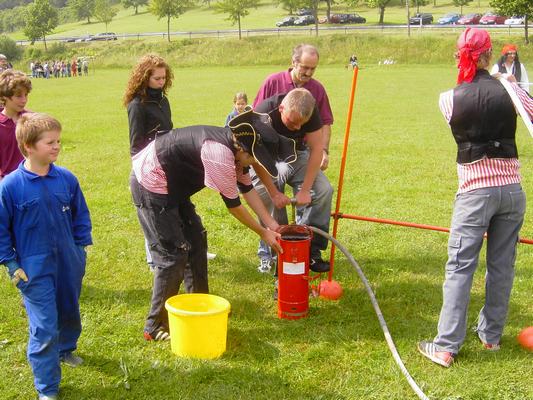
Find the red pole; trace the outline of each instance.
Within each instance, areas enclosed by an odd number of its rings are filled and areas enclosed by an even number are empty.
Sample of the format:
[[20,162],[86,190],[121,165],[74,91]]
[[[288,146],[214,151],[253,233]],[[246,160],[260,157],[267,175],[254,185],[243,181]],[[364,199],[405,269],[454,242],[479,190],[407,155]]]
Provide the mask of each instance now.
[[[342,194],[343,182],[347,153],[350,131],[354,100],[358,74],[358,66],[355,66],[353,70],[353,74],[348,111],[344,140],[343,152],[342,153],[341,164],[339,176],[338,189],[334,217],[334,223],[332,236],[336,238],[338,223],[338,218]],[[330,263],[330,270],[328,276],[328,280],[331,281],[334,267],[335,246],[332,242],[331,248]]]
[[[346,214],[338,214],[333,216],[336,221],[341,218],[365,221],[372,222],[395,225],[422,229],[438,231],[444,232],[448,232],[451,230],[449,228],[430,225],[398,221],[387,219],[378,218],[361,216]],[[533,244],[533,239],[524,238],[520,238],[519,241],[520,243],[529,244]]]

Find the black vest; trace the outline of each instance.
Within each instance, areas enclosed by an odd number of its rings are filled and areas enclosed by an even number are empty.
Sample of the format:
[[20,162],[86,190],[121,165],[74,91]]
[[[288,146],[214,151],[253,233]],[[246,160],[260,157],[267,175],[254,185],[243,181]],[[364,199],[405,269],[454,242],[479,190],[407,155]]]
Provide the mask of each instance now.
[[227,128],[197,125],[168,131],[157,135],[155,145],[156,155],[166,175],[169,200],[170,203],[175,205],[191,196],[205,187],[204,182],[205,173],[201,158],[201,149],[205,140],[212,140],[226,146],[235,154],[231,130]]
[[501,83],[490,75],[487,70],[478,70],[475,77],[471,83],[463,83],[454,89],[453,100],[453,111],[450,124],[453,135],[458,145],[457,163],[468,163],[479,160],[485,156],[489,158],[517,158],[518,156],[515,140],[516,122],[516,111],[509,95]]

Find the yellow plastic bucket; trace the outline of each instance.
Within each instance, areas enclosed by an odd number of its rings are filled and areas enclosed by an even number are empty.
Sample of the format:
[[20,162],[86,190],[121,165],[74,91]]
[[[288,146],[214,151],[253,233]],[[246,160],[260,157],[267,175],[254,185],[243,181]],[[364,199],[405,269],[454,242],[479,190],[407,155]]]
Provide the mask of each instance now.
[[226,349],[227,327],[228,316],[230,309],[230,303],[224,298],[213,295],[195,293],[197,294],[184,294],[173,296],[166,301],[165,306],[168,312],[171,341],[171,351],[178,356],[205,359],[212,359],[221,356]]

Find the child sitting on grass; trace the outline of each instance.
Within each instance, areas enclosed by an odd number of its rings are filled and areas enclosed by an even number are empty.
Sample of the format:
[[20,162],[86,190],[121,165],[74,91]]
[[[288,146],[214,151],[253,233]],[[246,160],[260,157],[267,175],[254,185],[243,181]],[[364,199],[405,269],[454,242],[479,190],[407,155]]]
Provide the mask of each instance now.
[[18,147],[15,135],[15,129],[18,118],[26,111],[25,107],[28,100],[28,95],[32,88],[31,80],[22,72],[10,70],[6,70],[0,74],[0,102],[3,106],[0,110],[0,180],[17,168],[19,163],[24,159]]
[[13,283],[22,294],[29,321],[29,339],[27,354],[34,376],[34,383],[40,399],[57,399],[61,374],[60,361],[71,366],[79,366],[83,360],[74,354],[81,331],[81,322],[78,302],[86,263],[85,246],[92,244],[90,215],[77,179],[70,171],[54,165],[59,153],[61,126],[57,120],[44,114],[28,113],[21,116],[17,124],[16,135],[19,148],[25,158],[13,172],[0,182],[0,264],[6,265]]

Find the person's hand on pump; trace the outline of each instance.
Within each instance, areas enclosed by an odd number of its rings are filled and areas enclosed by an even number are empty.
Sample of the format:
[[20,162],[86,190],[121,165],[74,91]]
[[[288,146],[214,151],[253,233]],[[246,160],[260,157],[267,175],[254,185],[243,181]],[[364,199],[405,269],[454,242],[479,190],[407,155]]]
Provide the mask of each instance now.
[[281,254],[283,253],[283,249],[278,241],[281,237],[281,234],[277,232],[273,231],[269,229],[264,229],[261,235],[261,239],[276,252],[276,253]]
[[289,197],[288,197],[283,193],[278,191],[272,198],[272,201],[276,208],[280,209],[286,207],[286,206],[291,204],[291,201]]
[[309,190],[299,190],[295,197],[297,206],[302,206],[310,204],[312,200],[311,194]]
[[6,263],[7,269],[8,267],[8,272],[11,278],[12,283],[16,286],[21,280],[27,283],[28,279],[28,278],[25,272],[15,260],[13,260]]

